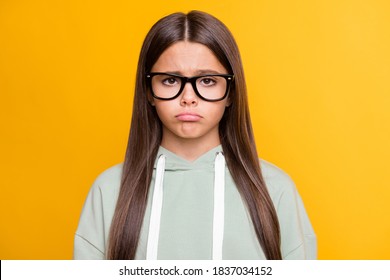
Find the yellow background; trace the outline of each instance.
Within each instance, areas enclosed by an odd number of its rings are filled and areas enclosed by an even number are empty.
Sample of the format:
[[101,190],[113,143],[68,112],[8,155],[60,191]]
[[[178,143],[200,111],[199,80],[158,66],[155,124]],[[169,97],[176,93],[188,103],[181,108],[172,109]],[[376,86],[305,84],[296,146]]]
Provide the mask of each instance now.
[[390,174],[389,170],[390,148],[390,2],[386,0],[287,0],[239,1],[235,0],[157,1],[38,0],[34,1],[0,0],[0,173],[0,259],[70,259],[72,255],[73,237],[83,202],[95,177],[106,168],[123,160],[130,122],[136,63],[143,38],[153,23],[171,12],[198,9],[211,13],[226,23],[235,36],[241,51],[248,83],[250,106],[257,144],[261,157],[276,164],[289,173],[296,183],[318,237],[320,259],[390,259]]

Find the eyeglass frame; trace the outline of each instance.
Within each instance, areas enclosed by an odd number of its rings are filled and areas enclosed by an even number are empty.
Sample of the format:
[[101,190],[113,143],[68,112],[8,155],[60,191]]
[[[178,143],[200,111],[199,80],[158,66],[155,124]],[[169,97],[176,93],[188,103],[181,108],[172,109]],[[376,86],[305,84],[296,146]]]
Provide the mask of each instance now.
[[[197,96],[203,100],[210,102],[215,102],[220,101],[226,98],[230,90],[230,86],[234,79],[234,75],[230,74],[205,74],[196,76],[188,77],[177,74],[162,72],[153,72],[145,74],[147,78],[151,93],[154,98],[161,100],[172,100],[178,97],[183,91],[187,83],[191,84],[193,89]],[[202,96],[199,92],[196,85],[196,80],[203,77],[220,77],[225,78],[226,82],[226,90],[223,96],[217,99],[208,99]],[[172,76],[181,79],[181,86],[177,94],[172,97],[166,98],[160,97],[155,94],[153,90],[152,83],[152,76],[163,75]]]

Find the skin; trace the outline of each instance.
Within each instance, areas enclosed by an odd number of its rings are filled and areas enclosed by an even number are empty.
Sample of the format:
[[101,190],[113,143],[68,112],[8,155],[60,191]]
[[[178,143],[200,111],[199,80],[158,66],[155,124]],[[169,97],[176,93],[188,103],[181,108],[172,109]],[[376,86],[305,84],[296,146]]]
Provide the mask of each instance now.
[[[188,161],[193,161],[208,151],[220,144],[219,132],[218,131],[219,123],[229,102],[228,98],[215,102],[204,101],[197,96],[190,83],[187,83],[182,93],[176,99],[167,101],[156,99],[153,100],[153,104],[163,125],[162,146]],[[164,51],[152,68],[152,72],[164,72],[175,73],[189,77],[207,73],[214,73],[227,74],[228,72],[218,60],[211,50],[202,44],[185,41],[181,41],[174,44]]]

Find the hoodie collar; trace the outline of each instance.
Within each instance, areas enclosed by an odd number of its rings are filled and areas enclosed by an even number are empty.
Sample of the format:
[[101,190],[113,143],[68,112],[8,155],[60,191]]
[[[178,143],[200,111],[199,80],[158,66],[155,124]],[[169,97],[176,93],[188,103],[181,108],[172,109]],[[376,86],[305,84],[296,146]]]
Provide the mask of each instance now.
[[[218,145],[202,155],[195,160],[191,162],[191,161],[186,160],[172,152],[161,146],[160,145],[157,155],[158,159],[160,155],[164,155],[166,159],[165,166],[165,170],[183,170],[204,169],[208,169],[213,167],[217,153],[223,151],[221,145]],[[157,163],[157,158],[154,164],[154,168],[156,169]]]

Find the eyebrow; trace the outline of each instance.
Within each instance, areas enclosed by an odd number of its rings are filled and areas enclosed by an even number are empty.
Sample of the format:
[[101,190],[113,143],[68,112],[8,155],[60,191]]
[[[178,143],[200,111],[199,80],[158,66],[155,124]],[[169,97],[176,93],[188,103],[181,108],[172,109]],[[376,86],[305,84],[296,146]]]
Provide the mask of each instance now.
[[224,74],[222,73],[221,73],[215,70],[207,69],[203,69],[205,70],[200,70],[196,71],[197,76],[198,75],[209,74]]
[[[194,76],[202,75],[207,74],[224,74],[226,73],[222,73],[218,71],[210,69],[201,69],[196,71]],[[166,71],[166,73],[176,74],[178,75],[182,75],[184,74],[180,71]]]

